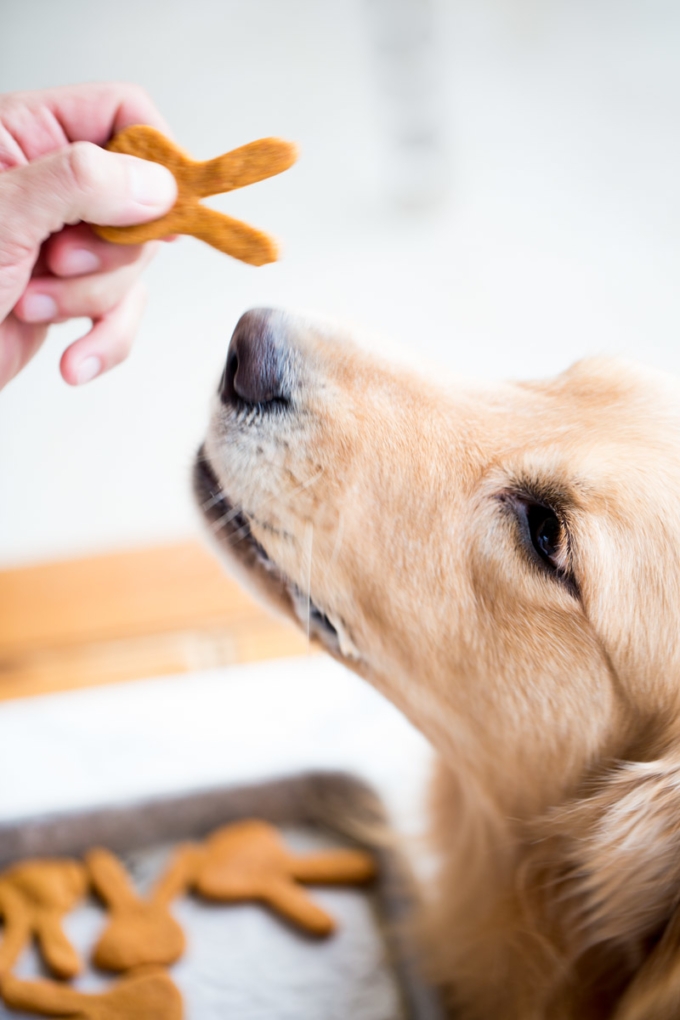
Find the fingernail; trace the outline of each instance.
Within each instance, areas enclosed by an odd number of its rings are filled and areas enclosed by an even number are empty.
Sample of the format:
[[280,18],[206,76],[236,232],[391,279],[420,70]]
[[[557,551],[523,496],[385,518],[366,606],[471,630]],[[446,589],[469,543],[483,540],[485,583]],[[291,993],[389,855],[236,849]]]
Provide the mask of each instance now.
[[167,211],[175,201],[177,193],[176,181],[171,172],[159,164],[146,160],[130,158],[130,180],[133,199],[140,204],[156,210],[160,213]]
[[24,301],[21,317],[27,322],[47,322],[57,317],[57,305],[53,298],[48,295],[35,293],[27,296]]
[[74,249],[63,253],[62,258],[62,265],[61,269],[63,275],[83,275],[97,271],[101,266],[101,261],[97,255],[86,249]]
[[99,375],[102,369],[102,364],[100,359],[95,356],[87,356],[80,364],[76,370],[76,381],[77,385],[82,385],[92,380]]

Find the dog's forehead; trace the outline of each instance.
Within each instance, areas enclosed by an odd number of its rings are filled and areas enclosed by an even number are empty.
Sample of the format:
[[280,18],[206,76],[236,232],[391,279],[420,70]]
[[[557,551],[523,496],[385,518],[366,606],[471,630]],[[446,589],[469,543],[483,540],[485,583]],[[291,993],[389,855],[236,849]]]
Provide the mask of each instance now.
[[[615,519],[618,525],[636,530],[646,521],[680,521],[680,386],[674,377],[616,359],[598,358],[580,362],[553,380],[516,385],[518,413],[510,416],[506,435],[522,438],[513,446],[511,440],[497,458],[502,474],[540,496],[541,491],[564,493],[564,504],[577,512],[586,511],[583,525],[595,515],[608,527]],[[648,536],[646,548],[655,542]]]
[[628,423],[632,430],[660,427],[680,428],[680,380],[670,375],[622,359],[598,357],[581,360],[552,380],[521,384],[526,390],[541,393],[566,412],[572,411],[590,416],[585,420],[595,423],[614,423],[620,418],[622,424]]

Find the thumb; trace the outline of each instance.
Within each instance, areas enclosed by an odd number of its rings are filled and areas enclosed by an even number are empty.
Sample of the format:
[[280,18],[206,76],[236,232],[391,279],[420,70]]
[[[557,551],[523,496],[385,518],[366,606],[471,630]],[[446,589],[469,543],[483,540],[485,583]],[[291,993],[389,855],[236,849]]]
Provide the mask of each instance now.
[[159,164],[123,154],[109,152],[89,142],[77,142],[42,158],[0,174],[0,272],[15,261],[21,261],[48,237],[66,225],[82,221],[105,225],[122,226],[148,221],[160,217],[172,207],[177,195],[177,185],[171,172]]

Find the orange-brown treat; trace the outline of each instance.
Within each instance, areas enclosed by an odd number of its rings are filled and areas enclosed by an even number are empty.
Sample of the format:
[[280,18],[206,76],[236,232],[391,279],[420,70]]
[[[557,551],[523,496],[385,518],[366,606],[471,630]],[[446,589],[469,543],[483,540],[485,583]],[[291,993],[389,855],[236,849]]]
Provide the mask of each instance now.
[[205,852],[202,846],[192,843],[178,845],[166,869],[159,878],[154,888],[154,897],[168,904],[177,897],[187,892],[194,881],[199,867],[205,857]]
[[185,939],[182,929],[169,910],[169,902],[185,883],[182,877],[179,884],[174,878],[172,870],[162,878],[148,899],[141,899],[133,889],[127,874],[119,860],[106,849],[94,849],[87,854],[86,863],[93,887],[110,909],[110,920],[93,951],[93,959],[96,965],[106,970],[122,971],[145,965],[169,965],[179,959],[185,948]]
[[224,902],[257,900],[265,903],[308,931],[318,935],[329,935],[335,928],[335,921],[314,902],[298,883],[347,884],[364,883],[374,878],[376,873],[375,863],[370,855],[362,851],[341,849],[300,856],[293,855],[285,846],[276,828],[265,822],[253,820],[234,824],[217,830],[206,840],[203,860],[196,859],[196,872],[193,884],[197,892],[208,899]]
[[172,234],[191,234],[223,252],[252,265],[263,265],[276,260],[278,256],[277,244],[266,234],[246,224],[200,204],[200,198],[237,189],[280,173],[292,166],[297,157],[296,146],[279,138],[266,138],[248,144],[209,161],[197,162],[155,129],[145,125],[137,125],[127,128],[115,136],[107,146],[108,150],[132,155],[164,165],[171,171],[177,181],[178,195],[176,203],[166,215],[150,222],[126,227],[94,226],[95,233],[106,240],[123,244],[135,244],[165,237]]
[[0,912],[4,921],[4,936],[0,948],[0,975],[9,972],[32,935],[36,938],[47,964],[59,977],[74,977],[81,970],[81,960],[62,930],[62,919],[84,895],[87,887],[87,878],[84,867],[76,861],[64,859],[44,859],[23,862],[12,867],[0,875]]
[[30,908],[21,894],[9,884],[0,882],[0,916],[3,922],[3,933],[0,945],[0,978],[11,970],[23,950],[30,940],[32,933],[32,916]]
[[51,1016],[62,1016],[77,1020],[183,1020],[183,1005],[180,993],[167,974],[158,970],[147,970],[128,976],[103,993],[89,994],[49,981],[24,981],[8,975],[2,981],[2,997],[9,1008]]

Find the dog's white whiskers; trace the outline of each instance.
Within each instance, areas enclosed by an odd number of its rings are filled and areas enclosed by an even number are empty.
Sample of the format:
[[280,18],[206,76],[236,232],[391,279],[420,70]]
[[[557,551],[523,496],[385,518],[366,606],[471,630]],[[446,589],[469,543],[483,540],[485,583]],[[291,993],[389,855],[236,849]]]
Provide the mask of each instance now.
[[[305,481],[300,483],[288,494],[287,498],[294,498],[321,478],[325,472],[325,468],[320,468],[317,472]],[[275,499],[280,498],[280,494],[276,493],[272,494],[259,502],[259,510],[271,504]]]
[[225,501],[225,495],[221,490],[216,493],[209,499],[205,503],[201,504],[202,511],[207,512],[219,503]]
[[[232,509],[219,518],[210,525],[213,532],[217,532],[226,525],[236,516],[243,511],[241,507],[232,508]],[[315,483],[324,473],[325,469],[321,468],[318,472],[305,481],[299,484],[291,493],[291,497],[294,497]],[[277,494],[273,493],[259,503],[259,509],[263,509],[272,503],[275,499]],[[221,493],[219,497],[215,499],[214,505],[222,501],[226,498],[224,493]],[[204,509],[210,509],[210,500]]]
[[[326,469],[322,468],[305,481],[299,484],[290,492],[290,497],[293,498],[312,485],[324,474]],[[212,522],[211,526],[214,531],[218,530],[233,519],[239,512],[243,512],[240,506],[229,511],[216,521]],[[268,506],[277,498],[278,494],[274,493],[259,502],[258,512]],[[220,492],[219,497],[214,497],[214,504],[210,499],[204,507],[206,511],[226,498],[224,493]]]
[[[294,498],[317,481],[324,473],[326,469],[322,468],[315,474],[304,482],[300,483],[293,489],[288,498]],[[273,493],[263,501],[259,506],[264,507],[270,504],[276,499],[278,494]]]
[[227,544],[232,548],[250,535],[250,528],[248,524],[246,524],[237,531],[227,537]]
[[240,508],[232,508],[230,510],[215,521],[210,523],[210,527],[213,532],[216,532],[220,530],[233,520],[234,518],[238,516],[240,512]]
[[304,482],[299,484],[293,491],[291,495],[295,496],[309,487],[325,474],[325,468],[322,467],[312,476]]

